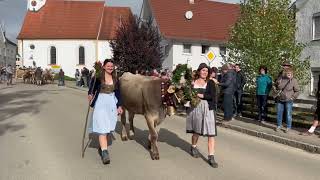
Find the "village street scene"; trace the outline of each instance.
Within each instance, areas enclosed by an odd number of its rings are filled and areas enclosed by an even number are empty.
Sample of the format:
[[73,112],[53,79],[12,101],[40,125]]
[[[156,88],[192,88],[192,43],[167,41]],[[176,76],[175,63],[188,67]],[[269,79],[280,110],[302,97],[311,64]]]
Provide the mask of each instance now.
[[246,180],[250,179],[271,180],[289,179],[294,180],[319,180],[320,158],[320,0],[0,0],[0,180],[41,179],[60,180],[81,179],[85,180],[122,179],[156,180],[207,179]]

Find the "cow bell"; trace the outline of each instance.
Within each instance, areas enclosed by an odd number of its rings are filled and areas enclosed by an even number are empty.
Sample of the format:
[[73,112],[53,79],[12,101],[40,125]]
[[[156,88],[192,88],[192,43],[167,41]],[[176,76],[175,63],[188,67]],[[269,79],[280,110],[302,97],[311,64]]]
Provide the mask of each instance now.
[[176,114],[176,111],[174,106],[168,106],[167,109],[167,115],[171,116]]

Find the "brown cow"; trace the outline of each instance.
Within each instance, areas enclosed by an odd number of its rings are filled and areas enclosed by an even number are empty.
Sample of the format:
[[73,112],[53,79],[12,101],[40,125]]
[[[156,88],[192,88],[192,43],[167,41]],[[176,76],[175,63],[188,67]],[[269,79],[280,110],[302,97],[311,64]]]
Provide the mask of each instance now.
[[[159,78],[153,77],[149,77],[140,75],[136,75],[129,73],[124,73],[120,79],[120,90],[123,103],[123,108],[127,110],[129,114],[130,129],[129,131],[130,139],[132,139],[134,135],[133,119],[135,114],[140,114],[144,115],[149,129],[149,138],[151,158],[158,160],[159,158],[159,152],[157,144],[158,134],[156,130],[156,126],[160,124],[164,119],[166,114],[165,107],[162,102],[161,97],[161,84],[163,80]],[[121,137],[123,141],[128,140],[126,125],[126,113],[123,113],[121,117],[122,127]]]

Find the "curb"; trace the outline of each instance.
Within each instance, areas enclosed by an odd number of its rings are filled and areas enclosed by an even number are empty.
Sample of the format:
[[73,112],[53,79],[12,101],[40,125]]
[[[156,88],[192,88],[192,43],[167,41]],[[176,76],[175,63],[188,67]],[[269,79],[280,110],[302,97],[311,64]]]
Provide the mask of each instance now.
[[65,84],[65,87],[73,89],[82,91],[86,92],[89,90],[85,89],[84,89],[72,86]]
[[220,126],[225,128],[240,132],[248,135],[253,136],[267,140],[275,142],[292,147],[304,150],[311,153],[315,153],[320,154],[320,146],[310,144],[282,137],[266,133],[260,132],[253,130],[248,129],[235,125],[225,124],[221,124]]
[[[313,153],[320,154],[320,146],[310,144],[299,141],[294,140],[286,138],[271,134],[257,131],[245,128],[240,126],[228,124],[226,123],[221,123],[217,122],[217,125],[224,128],[229,129],[242,133],[252,136],[267,140],[275,142],[292,147],[304,150],[308,152]],[[177,116],[184,117],[186,117],[186,114],[181,112],[177,114]]]

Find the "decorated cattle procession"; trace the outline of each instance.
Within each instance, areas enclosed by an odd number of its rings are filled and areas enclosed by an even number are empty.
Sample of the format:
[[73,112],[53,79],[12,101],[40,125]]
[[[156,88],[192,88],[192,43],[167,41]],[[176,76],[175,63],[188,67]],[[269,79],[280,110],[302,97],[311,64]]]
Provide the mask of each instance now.
[[42,69],[41,67],[33,68],[30,67],[28,68],[23,67],[25,68],[20,68],[16,70],[16,75],[17,79],[22,79],[24,83],[34,84],[39,86],[42,85],[46,84],[50,84],[54,83],[55,74],[51,69],[47,69],[43,70]]
[[[99,151],[103,164],[110,164],[110,157],[108,149],[108,136],[114,133],[118,114],[121,116],[121,140],[126,141],[129,139],[134,139],[135,132],[134,127],[134,116],[138,114],[145,116],[147,126],[149,130],[148,141],[148,146],[152,160],[160,160],[160,155],[157,143],[159,134],[157,128],[166,117],[167,115],[171,116],[179,106],[188,108],[187,127],[186,132],[193,134],[191,143],[190,154],[196,158],[201,157],[197,147],[197,143],[199,136],[204,136],[208,138],[208,162],[213,168],[219,167],[214,158],[214,136],[216,136],[216,131],[215,114],[213,110],[213,106],[216,101],[214,82],[210,80],[207,87],[207,82],[210,68],[202,62],[193,77],[191,68],[186,64],[182,65],[178,65],[172,73],[172,78],[169,78],[168,73],[164,72],[160,75],[157,73],[152,73],[148,75],[125,72],[120,72],[116,73],[114,69],[114,61],[107,59],[102,63],[97,61],[94,66],[95,70],[95,77],[91,81],[88,93],[89,106],[85,124],[82,142],[82,157],[84,157],[86,147],[92,139],[93,135],[86,144],[85,139],[87,132],[97,134],[100,146]],[[129,131],[126,127],[127,114],[129,117]],[[90,109],[94,112],[89,116]]]

